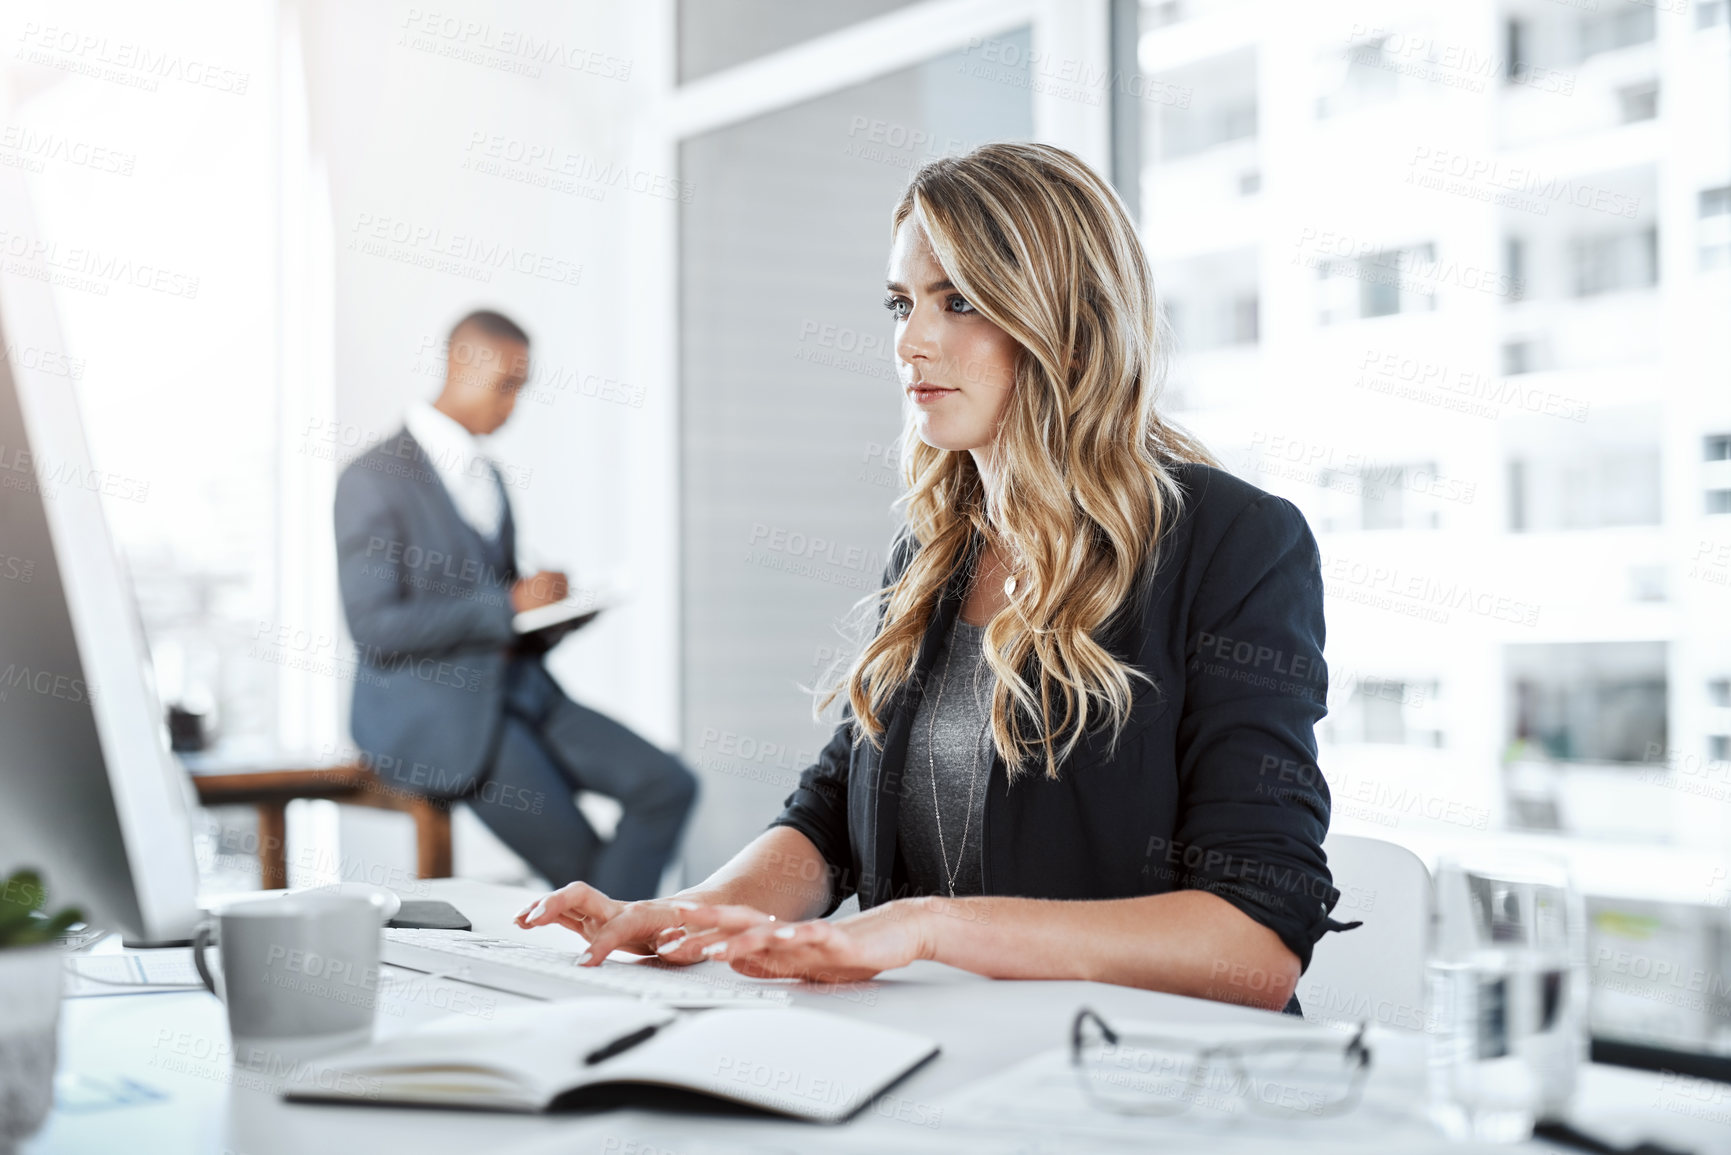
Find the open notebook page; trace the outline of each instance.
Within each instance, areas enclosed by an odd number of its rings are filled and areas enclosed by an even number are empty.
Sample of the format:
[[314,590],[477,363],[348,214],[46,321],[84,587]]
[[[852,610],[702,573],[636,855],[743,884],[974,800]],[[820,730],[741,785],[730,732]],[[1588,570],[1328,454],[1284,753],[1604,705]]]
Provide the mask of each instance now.
[[783,1114],[829,1122],[843,1120],[865,1105],[871,1098],[938,1051],[930,1038],[818,1011],[772,1008],[728,1008],[692,1014],[642,1045],[593,1068],[587,1082],[639,1082],[686,1088]]
[[288,1091],[333,1091],[358,1098],[421,1101],[538,1111],[584,1070],[584,1057],[612,1041],[651,1024],[672,1023],[678,1013],[635,999],[595,996],[502,1010],[487,1020],[455,1015],[382,1042],[332,1056],[307,1073],[306,1086],[290,1086]]

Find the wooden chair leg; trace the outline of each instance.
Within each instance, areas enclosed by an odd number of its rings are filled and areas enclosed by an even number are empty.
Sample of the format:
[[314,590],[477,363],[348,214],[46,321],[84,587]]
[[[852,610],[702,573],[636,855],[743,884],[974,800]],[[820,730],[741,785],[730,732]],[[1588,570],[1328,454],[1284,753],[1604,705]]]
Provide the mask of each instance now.
[[258,855],[261,871],[261,889],[285,889],[288,885],[286,858],[286,804],[281,802],[264,802],[258,804]]
[[413,812],[416,828],[418,875],[422,879],[451,877],[453,872],[453,857],[449,807],[421,799],[415,806]]

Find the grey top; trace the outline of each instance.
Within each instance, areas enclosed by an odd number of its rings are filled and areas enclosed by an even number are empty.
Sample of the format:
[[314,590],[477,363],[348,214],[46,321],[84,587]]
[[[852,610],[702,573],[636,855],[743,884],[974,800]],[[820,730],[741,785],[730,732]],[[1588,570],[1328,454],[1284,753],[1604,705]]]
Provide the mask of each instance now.
[[946,894],[953,892],[963,896],[982,893],[983,816],[992,760],[989,721],[995,676],[984,660],[982,644],[985,627],[967,624],[958,615],[951,633],[931,666],[932,676],[914,716],[907,750],[903,796],[899,807],[898,842],[912,888],[921,893]]

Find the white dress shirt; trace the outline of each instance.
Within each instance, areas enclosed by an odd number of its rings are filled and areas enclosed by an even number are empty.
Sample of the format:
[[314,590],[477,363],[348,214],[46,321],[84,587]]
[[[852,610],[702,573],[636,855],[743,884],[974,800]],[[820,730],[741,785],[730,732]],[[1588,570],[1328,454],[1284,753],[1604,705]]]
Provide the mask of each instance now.
[[498,535],[505,512],[505,498],[491,461],[481,450],[478,439],[454,419],[424,401],[411,407],[404,418],[408,431],[420,445],[463,520],[489,540]]

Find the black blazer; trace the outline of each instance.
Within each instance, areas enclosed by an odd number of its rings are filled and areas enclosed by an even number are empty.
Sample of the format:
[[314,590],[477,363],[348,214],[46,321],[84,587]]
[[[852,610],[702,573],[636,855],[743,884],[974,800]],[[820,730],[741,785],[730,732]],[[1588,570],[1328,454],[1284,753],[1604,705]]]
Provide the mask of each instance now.
[[[1318,547],[1297,508],[1218,469],[1188,464],[1175,470],[1186,500],[1165,531],[1152,577],[1096,633],[1097,642],[1154,678],[1157,690],[1133,680],[1134,705],[1111,757],[1105,731],[1090,732],[1051,782],[1038,767],[1011,786],[1000,758],[993,759],[984,810],[983,883],[986,894],[1070,900],[1132,897],[1196,887],[1217,894],[1274,931],[1307,968],[1314,943],[1327,929],[1342,929],[1328,917],[1339,899],[1321,848],[1331,814],[1328,788],[1316,766],[1315,724],[1325,713],[1323,590]],[[965,563],[947,585],[922,644],[917,670],[888,710],[881,752],[866,741],[856,747],[850,710],[773,822],[804,832],[828,862],[832,879],[831,910],[853,892],[865,909],[912,893],[898,866],[897,821],[907,746],[918,690],[965,597]],[[892,551],[885,584],[901,574],[918,546],[904,535]]]

